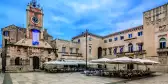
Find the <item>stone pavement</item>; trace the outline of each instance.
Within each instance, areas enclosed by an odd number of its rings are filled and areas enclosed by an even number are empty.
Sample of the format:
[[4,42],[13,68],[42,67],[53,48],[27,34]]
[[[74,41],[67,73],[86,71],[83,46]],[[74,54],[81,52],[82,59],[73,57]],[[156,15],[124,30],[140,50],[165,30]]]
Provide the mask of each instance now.
[[53,73],[37,72],[31,72],[27,73],[10,73],[10,76],[12,80],[13,84],[168,84],[168,79],[167,81],[168,75],[167,73],[163,74],[159,74],[158,76],[144,78],[142,79],[130,80],[126,80],[118,78],[109,78],[105,77],[91,76],[85,76],[84,74],[76,73]]
[[2,73],[0,73],[0,84],[3,84],[4,76],[4,74]]
[[76,73],[53,73],[37,72],[32,72],[30,73],[10,73],[10,75],[12,79],[13,84],[103,84],[115,82],[123,80],[124,79],[114,78],[101,77],[95,76],[85,76],[84,74]]
[[142,79],[129,81],[125,83],[116,83],[119,84],[168,84],[168,73],[159,73],[159,75],[158,76],[145,78]]

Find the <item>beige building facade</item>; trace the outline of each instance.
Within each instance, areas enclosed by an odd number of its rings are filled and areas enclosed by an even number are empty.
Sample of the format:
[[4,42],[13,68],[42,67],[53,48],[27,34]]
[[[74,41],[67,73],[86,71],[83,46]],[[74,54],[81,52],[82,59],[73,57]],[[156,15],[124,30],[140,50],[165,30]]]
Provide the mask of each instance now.
[[[168,4],[165,4],[163,5],[150,10],[143,12],[143,25],[142,25],[132,28],[114,33],[104,36],[95,35],[95,34],[89,32],[87,42],[88,40],[87,51],[87,60],[89,60],[101,58],[114,58],[123,56],[127,56],[133,58],[145,58],[153,60],[158,61],[161,63],[160,65],[155,67],[155,69],[159,71],[163,71],[168,72],[168,48],[167,50],[168,42],[167,43],[168,34],[167,36],[168,30]],[[84,61],[86,57],[86,42],[85,33],[83,34],[78,35],[74,37],[73,37],[71,42],[73,42],[77,43],[76,46],[77,47],[79,48],[79,52],[82,54]],[[59,42],[57,42],[58,51],[61,50],[59,44]]]

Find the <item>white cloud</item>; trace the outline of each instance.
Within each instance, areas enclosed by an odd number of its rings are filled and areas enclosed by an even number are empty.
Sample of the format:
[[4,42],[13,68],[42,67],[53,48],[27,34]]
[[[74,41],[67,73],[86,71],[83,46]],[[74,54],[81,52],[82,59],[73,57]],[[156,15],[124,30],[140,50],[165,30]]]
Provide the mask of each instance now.
[[58,36],[63,36],[65,34],[58,29],[54,29],[50,30],[52,29],[48,30],[49,34],[51,34],[57,37]]
[[70,23],[70,21],[66,18],[59,16],[52,16],[52,20],[55,21],[60,21],[66,23]]
[[124,12],[122,11],[118,12],[111,12],[109,15],[109,17],[114,18],[116,18],[124,14]]
[[101,31],[103,32],[99,32],[98,35],[103,36],[105,36],[112,33],[112,31]]
[[74,9],[76,13],[82,13],[87,12],[87,11],[96,9],[100,7],[100,5],[96,3],[92,4],[86,4],[74,2],[68,4]]
[[122,22],[116,23],[117,29],[114,29],[118,31],[119,31],[130,28],[135,27],[141,25],[142,25],[142,18],[136,18],[138,19],[134,19]]

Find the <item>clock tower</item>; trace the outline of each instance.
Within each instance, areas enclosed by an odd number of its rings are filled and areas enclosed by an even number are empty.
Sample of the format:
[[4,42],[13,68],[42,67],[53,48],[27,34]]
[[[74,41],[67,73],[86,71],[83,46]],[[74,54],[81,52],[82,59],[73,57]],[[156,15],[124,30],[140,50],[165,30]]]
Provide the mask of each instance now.
[[43,14],[44,16],[42,8],[40,8],[40,5],[38,5],[36,0],[32,0],[27,6],[26,13],[27,11],[27,25],[26,34],[26,38],[34,40],[32,41],[33,45],[38,45],[39,40],[42,40],[43,38],[43,30],[44,32],[43,25]]

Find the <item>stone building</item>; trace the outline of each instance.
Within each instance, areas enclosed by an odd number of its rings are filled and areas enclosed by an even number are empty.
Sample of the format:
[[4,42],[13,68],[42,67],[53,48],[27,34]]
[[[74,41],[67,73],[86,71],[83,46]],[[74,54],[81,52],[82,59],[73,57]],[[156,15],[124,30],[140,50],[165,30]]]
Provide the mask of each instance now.
[[84,60],[82,56],[82,53],[80,53],[84,51],[79,51],[80,46],[78,42],[73,42],[66,40],[60,39],[56,39],[51,42],[56,43],[56,48],[58,49],[57,53],[58,55],[58,59],[69,59],[80,60]]
[[[101,58],[105,57],[106,58],[113,58],[123,56],[127,56],[133,58],[145,58],[157,61],[158,61],[162,64],[154,68],[160,71],[164,71],[168,72],[168,47],[167,49],[168,44],[167,40],[168,26],[168,3],[167,3],[163,5],[147,11],[143,12],[143,25],[142,25],[132,28],[114,33],[104,36],[95,35],[95,34],[89,32],[88,35],[88,46],[87,44],[88,49],[87,51],[88,51],[87,55],[88,60]],[[84,34],[81,34],[74,37],[73,37],[71,42],[76,42],[78,43],[77,46],[79,49],[79,54],[80,52],[85,60],[86,56],[86,38],[84,36]],[[58,51],[64,50],[60,48],[60,47],[64,48],[62,46],[58,46],[59,44],[63,45],[65,44],[61,42],[57,42]]]
[[[43,10],[37,6],[35,0],[32,0],[30,4],[28,4],[26,12],[27,12],[27,27],[23,28],[12,25],[6,27],[1,30],[3,35],[2,37],[4,46],[4,39],[8,39],[7,54],[7,70],[16,70],[21,67],[23,70],[27,70],[38,69],[41,64],[46,61],[64,59],[81,59],[86,60],[86,37],[84,37],[85,33],[78,35],[73,37],[71,41],[61,39],[57,39],[53,40],[52,36],[48,34],[46,29],[44,29],[43,24]],[[157,61],[161,63],[160,65],[155,67],[156,68],[150,67],[153,69],[160,71],[164,71],[168,72],[168,47],[167,49],[168,44],[167,40],[168,26],[168,5],[167,3],[163,5],[147,11],[143,12],[143,25],[138,26],[121,31],[110,34],[105,36],[101,36],[88,32],[87,45],[87,60],[102,58],[114,58],[123,56],[127,56],[131,58],[145,58]]]
[[32,0],[27,6],[26,12],[27,14],[27,19],[26,28],[19,27],[14,25],[10,25],[1,29],[2,35],[3,33],[2,38],[3,49],[4,51],[5,43],[5,39],[7,39],[7,48],[6,65],[6,69],[12,71],[10,70],[18,71],[16,70],[26,71],[30,71],[35,69],[39,69],[41,67],[42,63],[48,61],[52,60],[56,60],[57,58],[56,48],[51,46],[50,41],[51,43],[52,38],[53,37],[48,34],[46,29],[44,29],[43,24],[43,11],[40,7],[35,0]]

